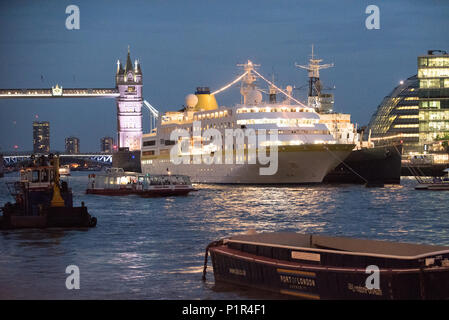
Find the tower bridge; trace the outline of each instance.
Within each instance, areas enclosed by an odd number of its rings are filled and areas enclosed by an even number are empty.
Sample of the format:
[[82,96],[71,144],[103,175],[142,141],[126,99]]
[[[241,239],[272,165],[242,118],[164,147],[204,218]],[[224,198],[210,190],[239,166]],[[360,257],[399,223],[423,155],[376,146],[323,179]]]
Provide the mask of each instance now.
[[[116,81],[116,88],[64,88],[58,85],[51,88],[27,89],[0,89],[0,99],[45,98],[113,98],[116,100],[117,112],[117,139],[119,148],[128,148],[131,152],[136,151],[140,151],[141,146],[142,128],[142,106],[143,102],[142,95],[142,73],[139,61],[135,60],[134,65],[131,61],[129,47],[126,62],[123,68],[121,61],[117,60]],[[150,113],[151,127],[155,123],[154,118],[158,118],[158,112],[150,104],[146,103],[145,106],[149,108]]]
[[98,88],[94,89],[84,88],[62,88],[57,85],[49,89],[42,88],[36,89],[0,89],[0,98],[90,98],[94,97],[115,98],[119,97],[120,94],[117,88]]

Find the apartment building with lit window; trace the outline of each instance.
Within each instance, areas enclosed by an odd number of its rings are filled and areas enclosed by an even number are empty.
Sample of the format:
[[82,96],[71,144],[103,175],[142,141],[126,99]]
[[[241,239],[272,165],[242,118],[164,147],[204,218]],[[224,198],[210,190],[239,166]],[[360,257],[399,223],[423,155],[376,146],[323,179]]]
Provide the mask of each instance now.
[[38,122],[40,121],[34,121],[33,124],[33,152],[36,153],[48,154],[50,151],[50,125],[48,121]]

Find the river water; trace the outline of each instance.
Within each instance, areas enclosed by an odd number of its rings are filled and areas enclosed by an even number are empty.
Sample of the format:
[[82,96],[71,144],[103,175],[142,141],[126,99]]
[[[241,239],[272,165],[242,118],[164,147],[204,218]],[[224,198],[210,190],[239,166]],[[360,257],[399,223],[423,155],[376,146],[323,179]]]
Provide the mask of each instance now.
[[[87,172],[72,172],[69,183],[74,193],[74,202],[78,207],[83,200],[90,214],[98,218],[97,227],[89,230],[30,230],[0,231],[0,298],[7,299],[218,299],[278,298],[274,295],[228,286],[215,286],[210,263],[206,283],[201,280],[205,247],[213,240],[252,229],[259,231],[287,231],[444,245],[449,245],[449,212],[447,203],[448,191],[414,191],[415,181],[407,178],[402,180],[401,185],[382,188],[369,188],[359,185],[263,186],[196,185],[200,190],[185,197],[173,197],[144,199],[136,196],[114,197],[85,194]],[[80,271],[80,290],[67,290],[65,268],[70,265],[77,265]],[[12,201],[4,182],[16,180],[16,174],[9,174],[0,180],[0,204]]]

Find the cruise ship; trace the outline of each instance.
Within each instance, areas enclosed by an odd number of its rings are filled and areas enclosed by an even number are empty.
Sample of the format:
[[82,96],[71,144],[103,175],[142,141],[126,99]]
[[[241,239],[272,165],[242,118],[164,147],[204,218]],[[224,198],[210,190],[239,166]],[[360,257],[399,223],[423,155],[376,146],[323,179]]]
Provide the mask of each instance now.
[[[159,118],[156,128],[150,133],[143,136],[141,158],[142,172],[150,174],[177,174],[190,176],[192,182],[200,183],[251,184],[297,184],[320,183],[326,175],[345,159],[354,147],[351,143],[339,144],[325,124],[320,123],[320,116],[314,109],[303,104],[292,96],[291,85],[283,90],[265,78],[255,69],[256,65],[249,61],[243,65],[245,73],[227,86],[213,93],[206,87],[198,87],[195,93],[187,96],[185,106],[181,111],[167,112]],[[215,94],[237,82],[241,80],[242,103],[229,107],[218,106]],[[261,90],[256,87],[257,76],[269,83],[268,101],[263,101]],[[213,129],[222,137],[206,135]],[[173,139],[173,133],[181,131],[185,133]],[[286,97],[281,101],[276,100],[280,92]],[[182,156],[182,163],[176,160]],[[229,136],[232,142],[229,148]],[[205,158],[211,161],[200,161]]]

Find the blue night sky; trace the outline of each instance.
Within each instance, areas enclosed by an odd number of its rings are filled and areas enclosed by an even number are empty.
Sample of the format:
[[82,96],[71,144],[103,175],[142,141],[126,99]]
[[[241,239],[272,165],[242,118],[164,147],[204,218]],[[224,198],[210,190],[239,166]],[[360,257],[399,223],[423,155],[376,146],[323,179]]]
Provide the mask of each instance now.
[[[285,0],[227,1],[133,1],[53,1],[30,0],[26,1],[0,1],[0,88],[49,88],[57,83],[66,88],[81,87],[113,87],[117,59],[124,61],[129,44],[132,59],[140,59],[143,73],[144,98],[161,111],[179,109],[184,102],[184,97],[198,86],[209,86],[215,90],[235,78],[241,72],[235,65],[250,59],[261,65],[260,72],[268,76],[274,71],[278,85],[304,85],[307,81],[307,73],[294,67],[295,62],[306,64],[313,44],[317,55],[327,63],[334,63],[335,67],[321,72],[321,79],[326,86],[335,86],[335,111],[352,114],[352,119],[360,125],[366,124],[382,99],[399,81],[416,73],[417,56],[426,53],[428,49],[449,50],[449,0],[401,0],[393,1],[369,0],[353,0],[289,1]],[[116,136],[116,108],[114,99],[0,100],[0,150],[7,151],[18,145],[20,151],[32,150],[32,120],[50,121],[52,149],[64,150],[64,137],[74,135],[81,139],[81,151],[99,151],[101,136]],[[380,7],[380,30],[366,30],[365,25],[365,9],[370,3]],[[65,29],[66,7],[72,3],[80,7],[80,30]],[[238,86],[216,96],[220,105],[231,105],[240,101]],[[148,112],[144,109],[144,129],[149,130]],[[304,100],[305,90],[297,96]]]

